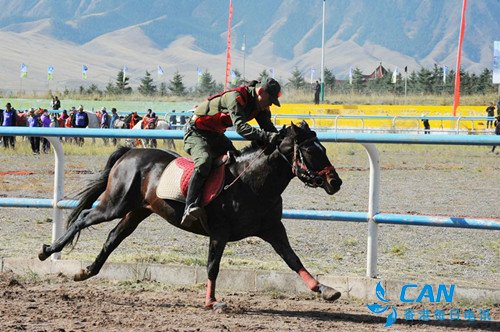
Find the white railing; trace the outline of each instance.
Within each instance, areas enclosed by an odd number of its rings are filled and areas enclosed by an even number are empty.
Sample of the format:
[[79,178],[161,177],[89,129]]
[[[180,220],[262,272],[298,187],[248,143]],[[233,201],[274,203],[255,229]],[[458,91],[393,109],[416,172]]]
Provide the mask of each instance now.
[[[317,137],[323,142],[354,143],[362,144],[367,152],[370,164],[370,174],[368,212],[321,211],[303,210],[284,210],[283,218],[295,219],[330,220],[368,222],[367,261],[367,276],[374,278],[377,274],[378,224],[421,225],[427,226],[469,228],[491,230],[500,230],[500,219],[496,218],[486,219],[480,219],[415,215],[381,214],[379,208],[380,182],[380,158],[376,143],[395,144],[468,145],[488,146],[495,145],[500,145],[500,136],[490,135],[418,135],[396,134],[337,133],[320,132]],[[159,138],[163,139],[167,138],[182,139],[184,132],[179,130],[151,130],[143,131],[98,129],[35,128],[19,127],[0,127],[0,136],[40,136],[47,137],[51,142],[55,152],[55,167],[53,199],[13,198],[0,198],[0,206],[9,207],[53,207],[53,223],[52,236],[53,242],[64,233],[61,209],[66,208],[74,208],[78,202],[62,200],[64,193],[64,152],[59,137],[146,138],[146,139]],[[228,138],[236,140],[243,140],[236,132],[227,132]],[[59,259],[61,255],[52,255],[53,259]]]

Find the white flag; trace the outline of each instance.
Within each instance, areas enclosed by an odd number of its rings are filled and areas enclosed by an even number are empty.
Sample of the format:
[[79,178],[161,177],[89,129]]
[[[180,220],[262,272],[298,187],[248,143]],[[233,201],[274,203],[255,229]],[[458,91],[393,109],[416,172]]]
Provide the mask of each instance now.
[[352,65],[349,70],[349,77],[348,75],[349,79],[349,84],[353,85],[351,84],[353,84],[353,78]]
[[127,71],[128,69],[126,65],[124,65],[122,70],[123,74],[123,82],[127,81],[126,80]]
[[315,72],[315,68],[311,68],[311,70],[310,83],[312,84],[314,80]]
[[446,84],[446,81],[448,73],[448,68],[447,66],[443,66],[443,84]]
[[273,68],[271,68],[269,69],[271,78],[273,78],[274,80],[275,76],[275,69]]
[[394,84],[396,84],[397,80],[397,77],[399,73],[398,71],[398,67],[396,67],[392,75],[392,80],[390,81]]

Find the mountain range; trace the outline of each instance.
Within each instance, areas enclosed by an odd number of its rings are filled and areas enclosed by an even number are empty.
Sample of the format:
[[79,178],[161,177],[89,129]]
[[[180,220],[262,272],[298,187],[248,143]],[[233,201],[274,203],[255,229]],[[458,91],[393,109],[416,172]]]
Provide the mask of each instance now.
[[[186,85],[191,86],[197,83],[197,68],[210,72],[219,83],[224,81],[225,73],[229,0],[15,0],[0,0],[0,39],[2,43],[0,50],[1,90],[45,91],[49,88],[59,90],[95,84],[102,88],[116,79],[117,73],[126,65],[132,86],[137,86],[147,70],[154,75],[155,82],[168,81],[176,71],[180,71]],[[273,68],[276,78],[286,81],[292,70],[297,67],[308,81],[314,68],[314,79],[318,78],[321,64],[322,14],[325,3],[325,34],[324,65],[342,80],[346,77],[350,67],[357,67],[368,74],[381,62],[388,69],[408,67],[408,71],[417,70],[422,66],[444,65],[455,68],[462,4],[459,0],[313,0],[309,1],[289,0],[232,0],[233,10],[231,29],[232,66],[249,78],[255,78],[261,71]],[[476,0],[468,2],[462,57],[462,68],[473,72],[492,67],[493,41],[500,40],[500,0]],[[27,65],[28,77],[20,80],[20,63]],[[47,68],[50,64],[54,68],[53,81],[47,81]],[[84,63],[88,68],[88,80],[82,80],[81,69]],[[165,76],[156,77],[157,65],[163,68]]]

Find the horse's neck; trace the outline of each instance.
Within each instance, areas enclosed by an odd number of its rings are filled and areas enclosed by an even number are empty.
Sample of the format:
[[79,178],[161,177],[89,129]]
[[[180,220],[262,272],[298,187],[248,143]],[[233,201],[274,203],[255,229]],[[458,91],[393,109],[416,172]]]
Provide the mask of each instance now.
[[245,154],[238,158],[233,172],[237,176],[241,173],[241,181],[249,185],[255,193],[263,194],[269,197],[280,195],[286,188],[293,177],[290,166],[276,151],[268,155],[263,154],[261,149],[257,151]]

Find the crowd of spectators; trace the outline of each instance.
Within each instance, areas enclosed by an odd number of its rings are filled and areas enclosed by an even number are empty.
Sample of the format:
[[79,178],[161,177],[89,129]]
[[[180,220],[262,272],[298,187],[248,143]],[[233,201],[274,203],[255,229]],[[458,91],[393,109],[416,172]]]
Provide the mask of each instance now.
[[[111,128],[116,128],[119,120],[126,125],[118,127],[121,128],[132,128],[143,119],[141,128],[146,129],[154,129],[160,120],[152,109],[148,109],[146,115],[142,118],[135,112],[120,116],[116,108],[111,108],[111,115],[105,107],[95,112],[91,111],[86,111],[82,104],[77,108],[74,106],[67,110],[61,108],[61,102],[57,96],[54,96],[50,106],[51,110],[40,108],[37,109],[33,108],[18,111],[12,107],[11,103],[7,103],[4,109],[0,109],[0,126],[7,126],[50,127],[73,128],[85,128],[89,127],[106,129]],[[45,138],[29,136],[29,140],[33,154],[48,153],[50,150],[50,142]],[[181,129],[187,122],[186,116],[182,114],[177,116],[173,109],[166,117],[165,121],[168,123],[169,129]],[[15,149],[16,145],[16,136],[4,136],[0,138],[3,147]],[[76,137],[74,138],[66,138],[64,142],[73,142],[81,146],[85,142],[83,137]],[[118,140],[114,138],[110,141],[117,146]],[[89,120],[91,116],[96,119],[96,124]],[[104,139],[106,145],[109,139]]]

